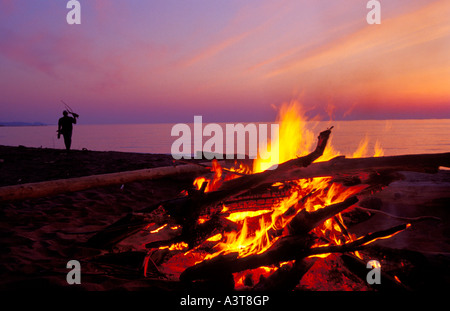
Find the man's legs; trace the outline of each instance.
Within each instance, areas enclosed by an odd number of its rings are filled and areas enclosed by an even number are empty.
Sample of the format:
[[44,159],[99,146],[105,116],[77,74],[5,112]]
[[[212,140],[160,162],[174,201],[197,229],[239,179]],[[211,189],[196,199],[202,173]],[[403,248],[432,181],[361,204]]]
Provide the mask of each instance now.
[[66,148],[67,151],[69,151],[71,147],[71,138],[72,134],[70,133],[66,133],[68,134],[64,134],[64,141]]

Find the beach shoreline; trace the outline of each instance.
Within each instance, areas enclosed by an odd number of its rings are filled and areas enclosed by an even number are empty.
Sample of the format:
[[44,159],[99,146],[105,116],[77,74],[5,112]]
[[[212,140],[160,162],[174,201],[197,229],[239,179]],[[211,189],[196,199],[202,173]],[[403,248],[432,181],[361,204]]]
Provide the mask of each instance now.
[[[128,214],[178,196],[182,191],[191,187],[195,174],[186,175],[101,187],[40,198],[0,203],[0,239],[2,247],[0,254],[0,289],[44,289],[73,290],[66,282],[67,269],[66,265],[69,260],[80,260],[82,268],[82,284],[76,288],[83,290],[123,290],[180,289],[180,283],[144,278],[139,262],[135,273],[120,278],[115,274],[108,274],[108,266],[103,265],[101,271],[90,259],[106,254],[108,251],[91,248],[84,245],[95,231],[102,230]],[[425,268],[430,272],[426,279],[417,283],[418,288],[425,287],[423,282],[432,280],[437,286],[448,285],[449,279],[445,277],[450,257],[450,213],[448,209],[450,201],[450,171],[440,171],[436,174],[404,173],[406,179],[395,182],[374,197],[384,201],[381,209],[388,213],[412,217],[427,215],[439,217],[443,220],[439,223],[426,221],[416,224],[406,232],[387,240],[381,241],[376,245],[394,250],[405,249],[430,260]],[[1,187],[25,183],[111,173],[174,165],[171,155],[73,150],[69,153],[56,149],[0,146],[0,159]],[[382,215],[375,215],[370,220],[352,228],[353,232],[363,234],[369,230],[395,224],[395,220],[388,220]],[[134,252],[144,254],[145,248],[137,249],[114,249],[112,252]],[[443,271],[443,276],[437,273]]]

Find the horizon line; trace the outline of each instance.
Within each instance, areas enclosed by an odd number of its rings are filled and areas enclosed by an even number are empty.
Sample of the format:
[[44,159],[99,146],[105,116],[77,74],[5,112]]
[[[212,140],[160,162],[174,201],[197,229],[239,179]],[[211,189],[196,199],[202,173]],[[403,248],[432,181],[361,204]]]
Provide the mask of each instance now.
[[[383,119],[379,118],[369,119],[346,119],[324,120],[305,120],[305,122],[347,122],[370,121],[410,121],[433,120],[450,120],[450,117],[446,117],[440,118],[435,117],[433,118],[389,118]],[[125,122],[117,122],[95,123],[78,123],[75,125],[138,125],[161,124],[193,124],[194,121],[190,122]],[[57,126],[57,123],[46,123],[38,121],[34,122],[12,121],[0,121],[0,126],[2,127],[41,126]],[[206,124],[214,123],[223,124],[227,123],[231,124],[248,123],[277,123],[276,119],[275,121],[214,121],[202,122]]]

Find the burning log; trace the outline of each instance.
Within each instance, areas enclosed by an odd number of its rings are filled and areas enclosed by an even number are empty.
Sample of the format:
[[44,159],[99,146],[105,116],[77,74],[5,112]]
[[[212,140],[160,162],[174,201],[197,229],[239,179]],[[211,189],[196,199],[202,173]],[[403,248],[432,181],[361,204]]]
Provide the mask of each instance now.
[[312,239],[307,236],[303,237],[295,237],[283,238],[273,247],[265,252],[260,254],[252,255],[242,258],[238,258],[239,253],[231,253],[224,255],[220,255],[209,260],[204,261],[198,264],[188,268],[180,275],[180,281],[187,282],[203,279],[213,279],[221,277],[228,274],[256,268],[263,266],[268,266],[282,262],[295,259],[297,256],[302,259],[302,255],[312,244]]
[[204,223],[197,225],[193,231],[185,232],[187,231],[182,231],[181,235],[169,240],[151,242],[146,244],[145,247],[149,249],[153,248],[157,248],[163,246],[167,246],[171,245],[175,243],[186,242],[191,248],[199,244],[214,234],[214,232],[220,231],[221,232],[225,231],[229,232],[238,230],[237,225],[230,221],[221,218],[216,215],[209,220]]
[[312,240],[310,236],[290,236],[282,238],[268,250],[261,254],[252,255],[238,259],[238,253],[232,253],[224,255],[220,255],[209,260],[204,261],[185,270],[180,276],[180,281],[187,282],[203,279],[211,279],[232,273],[264,266],[276,265],[282,262],[293,260],[300,260],[309,256],[333,253],[344,253],[359,250],[378,239],[387,238],[404,230],[410,225],[406,224],[380,231],[368,234],[354,241],[340,245],[317,247],[311,248],[312,244]]
[[273,183],[272,180],[278,178],[275,176],[285,175],[292,170],[304,168],[308,166],[322,156],[330,136],[332,127],[331,128],[320,133],[318,138],[318,142],[315,150],[306,156],[293,159],[278,165],[277,169],[271,170],[267,170],[263,172],[249,175],[227,181],[222,184],[219,190],[223,196],[230,198],[249,191],[267,183]]
[[410,227],[410,224],[403,224],[388,229],[368,234],[356,240],[342,245],[318,247],[310,249],[308,256],[315,255],[325,254],[330,253],[342,253],[355,251],[360,249],[379,239],[383,239],[388,238]]
[[[275,243],[272,247],[262,254],[254,255],[239,259],[235,258],[237,254],[232,254],[211,260],[212,270],[216,270],[227,274],[244,270],[275,264],[281,262],[295,259],[300,250],[306,251],[311,245],[313,238],[306,234],[316,227],[322,222],[327,219],[355,204],[359,200],[355,197],[351,197],[340,203],[331,205],[313,212],[307,212],[303,210],[295,217],[291,221],[288,226],[291,235],[282,238]],[[190,276],[189,268],[180,276],[180,280],[185,279],[189,280]],[[232,267],[226,267],[229,260],[233,261],[235,260],[241,262]],[[207,266],[206,271],[199,274],[211,275],[215,273],[209,270]]]
[[304,258],[300,260],[296,260],[291,264],[287,264],[282,266],[273,273],[273,274],[266,278],[262,276],[260,279],[259,283],[255,285],[252,289],[256,291],[289,291],[294,289],[300,281],[303,276],[305,275],[315,262],[317,258]]
[[298,235],[307,233],[316,227],[322,222],[327,219],[339,213],[358,202],[357,197],[353,196],[340,203],[335,204],[319,209],[313,212],[308,212],[304,209],[299,212],[291,221],[288,225],[289,234],[294,235]]

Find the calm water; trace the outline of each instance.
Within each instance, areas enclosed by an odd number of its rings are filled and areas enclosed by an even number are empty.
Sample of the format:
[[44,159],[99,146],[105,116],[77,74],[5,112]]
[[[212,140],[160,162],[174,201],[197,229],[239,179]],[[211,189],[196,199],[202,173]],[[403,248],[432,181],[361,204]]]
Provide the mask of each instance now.
[[[313,132],[317,133],[333,125],[331,145],[342,154],[350,155],[357,149],[360,142],[367,136],[369,143],[369,156],[373,155],[372,151],[377,140],[379,141],[386,155],[450,152],[450,120],[390,120],[386,121],[346,121],[318,122],[310,123],[309,126]],[[89,150],[104,151],[114,151],[148,153],[161,153],[170,154],[171,146],[176,138],[170,135],[173,124],[112,125],[88,125],[76,124],[74,129],[72,149],[80,149],[85,148]],[[37,127],[0,127],[0,145],[57,148],[64,148],[63,139],[57,139],[56,132],[57,126],[39,126]]]

